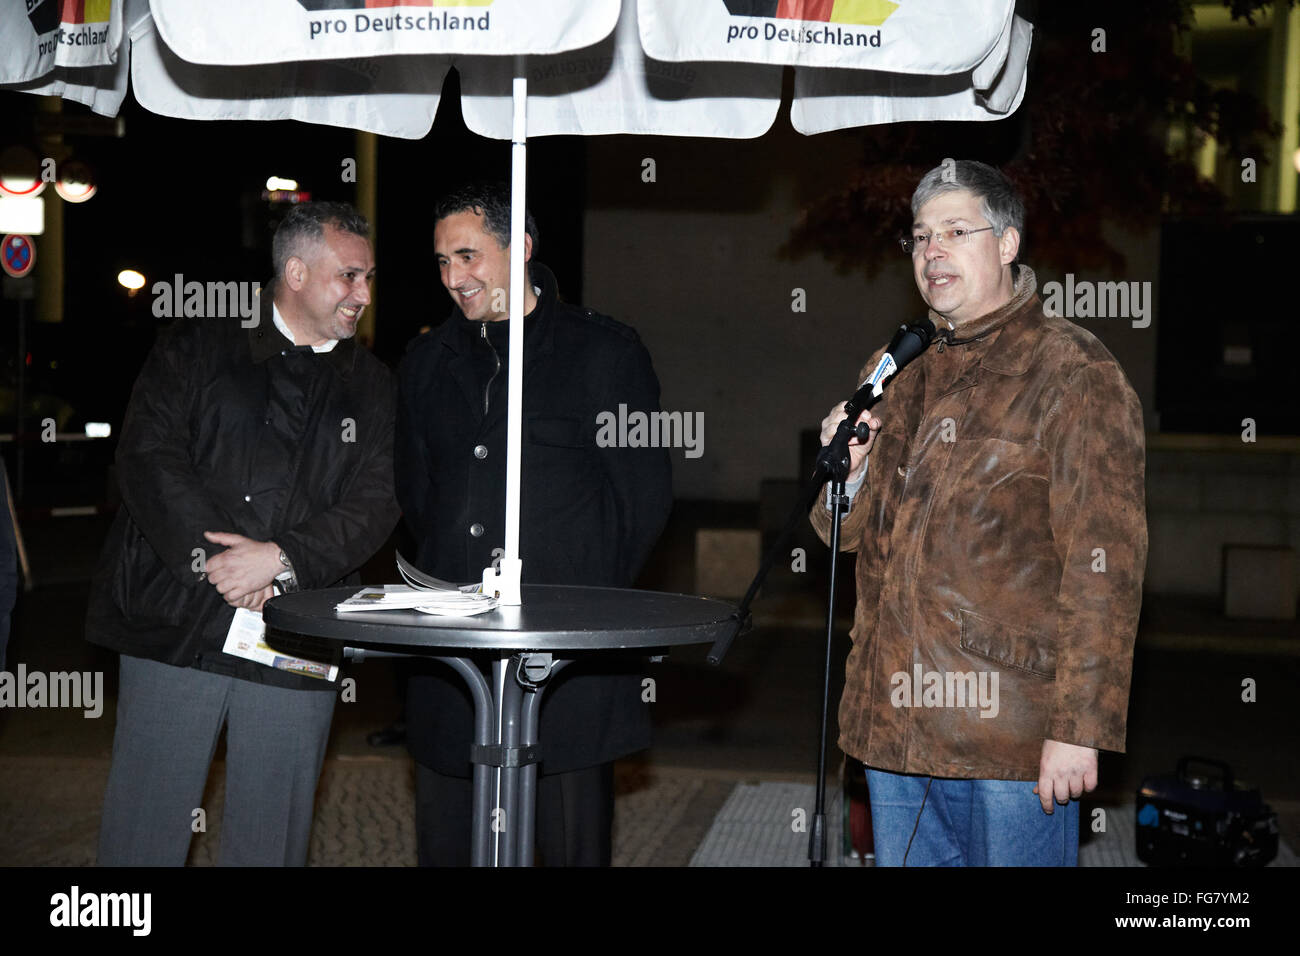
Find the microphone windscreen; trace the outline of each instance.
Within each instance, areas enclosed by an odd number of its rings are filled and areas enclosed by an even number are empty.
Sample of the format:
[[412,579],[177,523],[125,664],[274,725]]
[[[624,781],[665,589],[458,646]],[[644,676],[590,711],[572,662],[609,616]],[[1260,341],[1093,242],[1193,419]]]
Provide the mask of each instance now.
[[932,342],[935,332],[935,327],[928,317],[924,317],[906,327],[905,335],[900,336],[896,348],[891,349],[894,359],[900,369],[905,365],[924,352]]

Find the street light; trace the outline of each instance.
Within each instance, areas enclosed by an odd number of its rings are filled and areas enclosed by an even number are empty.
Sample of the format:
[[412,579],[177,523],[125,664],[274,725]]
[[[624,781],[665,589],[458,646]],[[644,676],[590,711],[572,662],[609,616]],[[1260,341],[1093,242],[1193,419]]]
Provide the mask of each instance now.
[[120,285],[127,289],[130,296],[134,296],[146,283],[145,277],[137,271],[129,269],[120,271],[116,279]]

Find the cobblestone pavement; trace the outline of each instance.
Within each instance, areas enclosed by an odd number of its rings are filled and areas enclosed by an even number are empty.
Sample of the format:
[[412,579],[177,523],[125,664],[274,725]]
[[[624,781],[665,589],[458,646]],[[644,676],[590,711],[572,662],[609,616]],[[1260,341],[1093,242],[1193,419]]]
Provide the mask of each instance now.
[[[89,866],[94,864],[101,801],[109,766],[108,758],[50,757],[0,757],[0,866]],[[308,866],[415,866],[416,860],[412,761],[403,758],[338,756],[327,759],[319,785]],[[614,866],[687,865],[735,782],[692,771],[674,772],[623,762],[616,775]],[[203,803],[207,827],[193,837],[188,863],[199,867],[216,863],[224,801],[224,762],[216,761],[209,776]]]
[[[617,768],[613,862],[615,866],[806,866],[807,829],[791,826],[792,814],[802,811],[805,824],[811,812],[814,788],[807,782],[756,780],[689,770],[673,770],[625,760]],[[100,803],[110,761],[103,758],[17,757],[0,759],[0,866],[91,866],[94,862]],[[401,757],[329,757],[320,779],[308,866],[328,867],[416,865],[412,762]],[[1108,808],[1105,834],[1085,833],[1080,854],[1080,866],[1138,866],[1133,844],[1133,804]],[[194,836],[188,863],[195,866],[215,866],[224,800],[224,763],[218,760],[210,773],[203,803],[207,828]],[[841,794],[836,786],[827,790],[828,866],[841,865]],[[1284,842],[1274,865],[1297,866],[1296,854]],[[1279,808],[1290,822],[1299,808],[1289,804]],[[1092,807],[1087,805],[1083,819],[1092,819]]]

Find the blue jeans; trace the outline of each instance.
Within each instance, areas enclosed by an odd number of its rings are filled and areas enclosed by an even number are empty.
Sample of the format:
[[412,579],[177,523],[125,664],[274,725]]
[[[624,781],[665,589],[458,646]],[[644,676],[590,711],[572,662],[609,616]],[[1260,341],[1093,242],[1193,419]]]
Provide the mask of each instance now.
[[1065,806],[1055,805],[1052,815],[1044,814],[1038,796],[1032,792],[1036,782],[981,779],[952,779],[898,774],[866,768],[877,866],[1077,866],[1080,804],[1074,800]]

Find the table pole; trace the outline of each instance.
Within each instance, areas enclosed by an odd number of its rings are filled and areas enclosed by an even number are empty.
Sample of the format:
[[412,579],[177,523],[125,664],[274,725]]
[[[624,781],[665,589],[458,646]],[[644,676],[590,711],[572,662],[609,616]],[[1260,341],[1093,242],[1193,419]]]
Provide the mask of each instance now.
[[498,866],[520,866],[520,804],[519,799],[520,769],[516,762],[520,745],[521,717],[524,693],[516,673],[520,663],[519,657],[512,657],[509,661],[504,685],[502,689],[501,720],[501,756],[506,765],[501,769],[500,808],[499,820],[495,825],[501,832]]
[[[520,769],[519,866],[532,866],[534,862],[535,827],[538,767],[536,763],[528,763]],[[520,746],[524,748],[535,747],[539,742],[539,719],[542,693],[545,688],[544,681],[548,681],[570,661],[554,659],[544,677],[535,681],[536,686],[524,696],[520,734]]]
[[[480,867],[489,865],[491,848],[492,799],[492,779],[491,768],[475,761],[472,766],[473,791],[472,804],[472,819],[471,866]],[[472,697],[475,723],[473,741],[480,746],[489,746],[494,742],[495,718],[491,689],[482,673],[472,660],[464,658],[440,658],[459,673],[466,683]]]
[[[503,829],[500,817],[503,778],[501,765],[497,763],[492,772],[493,778],[492,808],[490,812],[491,840],[491,852],[487,865],[494,866],[510,865],[504,862],[502,853]],[[494,711],[493,742],[499,750],[503,743],[504,709],[504,688],[508,679],[509,654],[495,658],[492,665],[492,686]]]

